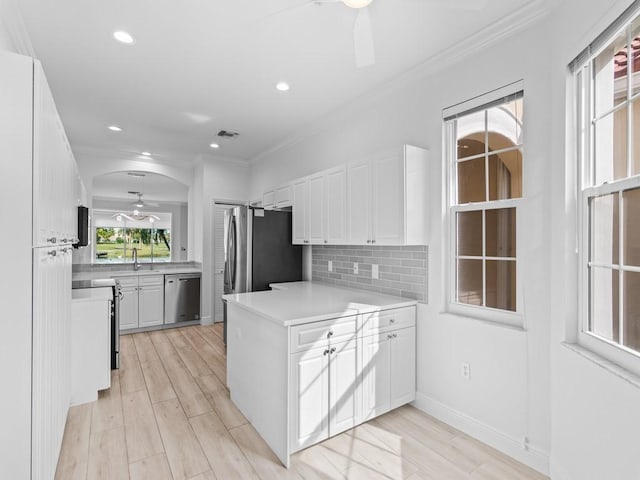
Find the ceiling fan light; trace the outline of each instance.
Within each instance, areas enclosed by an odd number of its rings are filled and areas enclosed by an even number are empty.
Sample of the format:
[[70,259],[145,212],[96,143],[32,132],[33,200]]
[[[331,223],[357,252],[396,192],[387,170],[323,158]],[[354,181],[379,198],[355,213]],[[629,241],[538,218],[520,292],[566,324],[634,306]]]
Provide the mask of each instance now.
[[144,207],[144,203],[140,201],[141,202],[138,202],[134,205],[139,208],[140,208]]
[[342,0],[345,5],[351,8],[358,9],[366,7],[370,4],[372,0]]

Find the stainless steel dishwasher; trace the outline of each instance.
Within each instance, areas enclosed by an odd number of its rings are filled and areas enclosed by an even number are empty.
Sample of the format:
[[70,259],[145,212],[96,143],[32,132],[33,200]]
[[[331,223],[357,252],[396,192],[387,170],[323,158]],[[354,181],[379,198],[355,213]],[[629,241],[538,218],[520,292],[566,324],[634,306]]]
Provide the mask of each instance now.
[[197,273],[191,274],[179,274],[165,275],[164,314],[164,325],[201,319],[200,318],[200,292],[201,274]]

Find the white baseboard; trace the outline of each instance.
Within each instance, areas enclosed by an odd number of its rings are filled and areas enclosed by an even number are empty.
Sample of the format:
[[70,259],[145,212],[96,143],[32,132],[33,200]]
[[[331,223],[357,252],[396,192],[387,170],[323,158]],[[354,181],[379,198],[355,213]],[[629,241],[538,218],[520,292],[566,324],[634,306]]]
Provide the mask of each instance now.
[[435,400],[418,391],[413,406],[438,419],[458,429],[484,443],[500,451],[522,463],[544,474],[549,476],[549,454],[530,445],[525,450],[522,440],[515,438],[484,423]]
[[211,325],[214,323],[212,317],[210,316],[204,316],[200,318],[200,321],[201,325]]

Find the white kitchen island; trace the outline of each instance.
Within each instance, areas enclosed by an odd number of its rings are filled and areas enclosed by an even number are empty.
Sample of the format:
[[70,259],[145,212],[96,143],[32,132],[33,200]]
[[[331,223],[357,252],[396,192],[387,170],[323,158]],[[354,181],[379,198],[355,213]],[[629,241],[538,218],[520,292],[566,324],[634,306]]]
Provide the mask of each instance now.
[[232,399],[285,466],[289,467],[289,455],[415,399],[415,339],[416,301],[398,297],[310,282],[293,282],[273,285],[274,290],[223,296],[227,303],[227,380]]

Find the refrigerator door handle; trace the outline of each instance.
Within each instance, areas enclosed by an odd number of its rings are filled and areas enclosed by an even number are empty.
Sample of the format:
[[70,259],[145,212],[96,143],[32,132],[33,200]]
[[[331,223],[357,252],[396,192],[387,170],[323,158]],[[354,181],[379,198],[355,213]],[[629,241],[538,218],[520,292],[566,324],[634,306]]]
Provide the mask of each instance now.
[[230,284],[232,289],[235,290],[236,288],[236,269],[237,257],[236,218],[234,215],[231,219],[231,225],[229,231],[229,268]]

